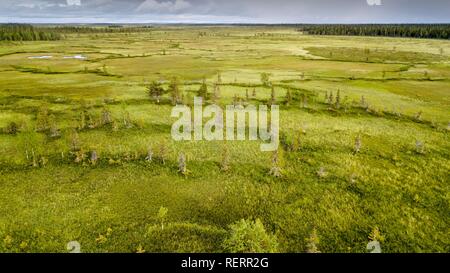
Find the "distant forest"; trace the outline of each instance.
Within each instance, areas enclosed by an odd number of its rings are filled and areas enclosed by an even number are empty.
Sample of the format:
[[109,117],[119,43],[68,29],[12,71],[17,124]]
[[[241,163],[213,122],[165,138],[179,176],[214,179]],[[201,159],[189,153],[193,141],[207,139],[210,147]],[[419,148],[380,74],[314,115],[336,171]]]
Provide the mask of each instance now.
[[94,25],[90,26],[34,26],[27,24],[0,24],[0,41],[50,41],[62,39],[64,34],[83,33],[121,33],[142,32],[150,30],[153,27],[147,26],[128,26],[124,27],[119,25],[99,26]]
[[36,28],[31,25],[21,24],[2,24],[0,27],[0,41],[46,41],[59,40],[63,37],[60,34],[54,31],[44,31],[46,30]]
[[450,39],[450,24],[367,24],[363,25],[359,24],[351,25],[343,24],[337,25],[329,24],[327,25],[304,25],[300,26],[299,31],[314,35],[331,35],[354,36],[375,36],[398,37],[424,38],[441,39]]
[[[295,27],[302,32],[313,35],[331,35],[354,36],[375,36],[398,37],[424,38],[439,39],[450,39],[450,24],[356,24],[352,25],[344,24],[325,24],[321,25],[253,25],[256,26],[280,26]],[[64,39],[64,34],[83,33],[121,33],[144,32],[154,28],[146,25],[130,26],[112,25],[98,26],[99,25],[76,26],[65,25],[59,26],[35,26],[27,24],[0,24],[0,41],[50,41]]]

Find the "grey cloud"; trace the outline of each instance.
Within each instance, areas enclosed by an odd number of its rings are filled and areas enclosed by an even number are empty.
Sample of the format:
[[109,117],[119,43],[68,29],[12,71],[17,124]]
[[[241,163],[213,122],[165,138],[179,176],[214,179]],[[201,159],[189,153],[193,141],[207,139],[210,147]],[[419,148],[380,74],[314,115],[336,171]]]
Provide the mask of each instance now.
[[380,0],[383,5],[368,5],[379,0],[228,0],[224,1],[216,0],[0,0],[0,21],[34,21],[37,17],[39,21],[60,22],[77,20],[97,22],[101,20],[109,22],[152,22],[160,20],[162,22],[243,22],[266,23],[345,23],[418,22],[422,23],[433,22],[450,22],[450,0]]

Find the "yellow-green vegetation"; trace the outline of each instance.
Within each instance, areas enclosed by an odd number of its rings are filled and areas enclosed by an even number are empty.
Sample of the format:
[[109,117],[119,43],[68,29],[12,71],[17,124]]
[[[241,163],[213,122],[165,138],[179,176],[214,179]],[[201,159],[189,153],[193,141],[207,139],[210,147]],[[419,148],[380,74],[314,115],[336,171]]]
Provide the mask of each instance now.
[[[68,241],[79,241],[82,252],[325,252],[365,252],[367,243],[375,237],[379,238],[383,252],[450,252],[450,41],[401,38],[310,36],[288,27],[161,27],[134,33],[93,33],[65,34],[65,39],[57,41],[0,42],[0,222],[0,252],[65,252]],[[171,138],[171,109],[174,102],[192,104],[194,95],[205,92],[205,85],[211,98],[222,105],[234,103],[266,104],[271,102],[281,105],[281,147],[277,153],[262,153],[257,142],[174,142]],[[175,91],[158,93],[159,88]]]

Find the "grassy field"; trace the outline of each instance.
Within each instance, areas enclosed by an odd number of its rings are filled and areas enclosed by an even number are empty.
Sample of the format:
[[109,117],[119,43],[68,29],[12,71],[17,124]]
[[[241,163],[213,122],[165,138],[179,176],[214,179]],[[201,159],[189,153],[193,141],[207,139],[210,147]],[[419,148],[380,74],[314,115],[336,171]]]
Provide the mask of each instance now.
[[[66,246],[69,241],[79,241],[83,252],[228,252],[226,241],[232,233],[232,225],[243,219],[250,221],[259,219],[265,230],[276,242],[278,252],[306,252],[311,246],[312,234],[316,234],[315,246],[322,252],[366,252],[366,244],[375,236],[384,252],[450,252],[450,41],[370,37],[309,36],[283,27],[167,27],[141,33],[93,34],[70,34],[62,41],[20,42],[0,42],[0,152],[0,252],[67,252]],[[170,103],[157,104],[148,96],[146,88],[151,81],[162,80],[165,86],[176,75],[186,97],[195,95],[205,77],[211,93],[220,73],[221,104],[231,103],[236,95],[248,103],[263,104],[271,98],[271,89],[261,83],[261,73],[269,73],[281,111],[284,157],[283,176],[279,178],[268,175],[272,165],[272,153],[260,152],[259,142],[173,142],[170,133],[172,123]],[[179,153],[186,154],[189,174],[186,178],[177,171]],[[229,150],[230,168],[226,173],[220,167],[225,149]],[[287,90],[307,99],[307,104],[297,98],[285,105]],[[99,125],[105,112],[111,114],[112,124]],[[340,90],[339,106],[329,102],[330,92],[335,97]],[[52,133],[38,128],[46,118]],[[145,159],[149,149],[155,152],[155,160],[149,162]],[[165,217],[159,213],[162,206],[168,210]],[[95,150],[98,160],[89,160]],[[79,55],[86,58],[67,58]]]

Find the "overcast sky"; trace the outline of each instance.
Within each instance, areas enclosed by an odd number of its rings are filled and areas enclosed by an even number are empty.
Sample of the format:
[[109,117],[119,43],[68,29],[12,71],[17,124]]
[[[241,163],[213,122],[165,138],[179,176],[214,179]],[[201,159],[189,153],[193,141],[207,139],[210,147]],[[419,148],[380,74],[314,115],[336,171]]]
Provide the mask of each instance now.
[[450,0],[0,0],[0,22],[58,23],[440,23],[450,23]]

